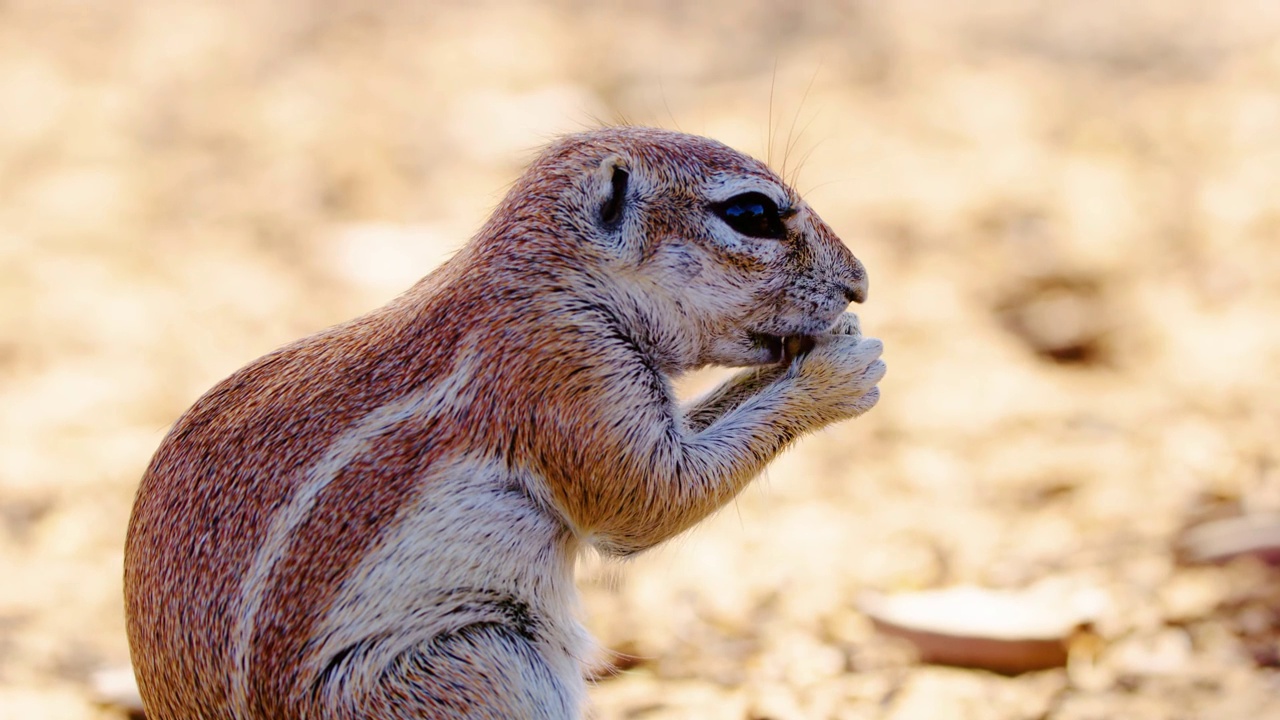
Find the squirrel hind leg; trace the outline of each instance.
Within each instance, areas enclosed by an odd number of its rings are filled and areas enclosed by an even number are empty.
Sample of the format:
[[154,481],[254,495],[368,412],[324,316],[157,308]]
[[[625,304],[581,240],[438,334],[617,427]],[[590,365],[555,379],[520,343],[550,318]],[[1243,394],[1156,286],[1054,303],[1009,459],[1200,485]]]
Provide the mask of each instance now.
[[582,679],[558,678],[531,641],[511,628],[499,623],[477,623],[401,653],[385,670],[361,710],[364,715],[394,720],[429,717],[441,720],[505,720],[511,718],[526,718],[530,720],[562,720],[581,717],[585,688]]

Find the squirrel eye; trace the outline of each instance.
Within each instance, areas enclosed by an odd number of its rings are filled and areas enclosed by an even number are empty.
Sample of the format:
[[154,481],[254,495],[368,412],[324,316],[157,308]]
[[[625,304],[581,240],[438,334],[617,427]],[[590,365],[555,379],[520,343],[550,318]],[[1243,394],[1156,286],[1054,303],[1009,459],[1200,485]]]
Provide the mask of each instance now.
[[786,235],[786,228],[782,221],[777,205],[766,195],[756,192],[749,192],[729,199],[711,206],[712,211],[734,230],[744,235],[757,238],[783,239]]

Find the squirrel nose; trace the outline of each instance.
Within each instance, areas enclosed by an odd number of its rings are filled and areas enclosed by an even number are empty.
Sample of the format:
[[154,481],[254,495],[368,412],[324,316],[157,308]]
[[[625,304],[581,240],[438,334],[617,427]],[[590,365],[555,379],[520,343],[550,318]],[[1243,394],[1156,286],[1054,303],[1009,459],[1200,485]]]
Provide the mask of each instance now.
[[843,293],[849,302],[862,303],[866,300],[869,287],[867,274],[864,267],[858,259],[854,258],[851,278],[845,280],[842,284]]

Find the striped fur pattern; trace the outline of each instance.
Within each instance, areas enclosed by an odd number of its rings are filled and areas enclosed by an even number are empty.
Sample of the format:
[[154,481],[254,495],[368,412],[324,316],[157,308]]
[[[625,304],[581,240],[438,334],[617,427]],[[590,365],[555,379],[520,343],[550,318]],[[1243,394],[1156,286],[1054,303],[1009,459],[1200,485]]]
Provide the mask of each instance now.
[[[386,307],[282,348],[250,364],[213,388],[177,421],[144,474],[129,529],[124,567],[128,629],[137,676],[150,718],[270,720],[341,718],[577,718],[584,713],[584,667],[594,648],[579,622],[573,575],[576,557],[586,545],[617,557],[637,553],[684,531],[733,498],[780,450],[805,432],[866,412],[878,399],[881,343],[863,338],[846,305],[866,292],[864,268],[811,209],[766,166],[709,139],[644,128],[612,128],[563,137],[534,162],[472,241],[451,260]],[[785,237],[761,238],[739,233],[709,208],[746,192],[764,195],[785,215]],[[747,368],[704,399],[681,408],[670,389],[673,375],[709,363]],[[804,337],[805,353],[779,353],[781,339]]]

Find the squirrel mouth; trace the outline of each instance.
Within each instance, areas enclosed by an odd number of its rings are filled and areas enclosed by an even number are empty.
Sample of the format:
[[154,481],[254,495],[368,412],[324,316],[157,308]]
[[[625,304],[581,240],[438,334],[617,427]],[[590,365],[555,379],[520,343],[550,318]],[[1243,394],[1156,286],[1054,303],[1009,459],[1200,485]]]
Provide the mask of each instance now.
[[752,333],[750,337],[754,347],[764,350],[768,353],[770,363],[788,363],[795,358],[805,354],[814,348],[815,341],[812,336],[803,335],[779,336],[760,333]]

